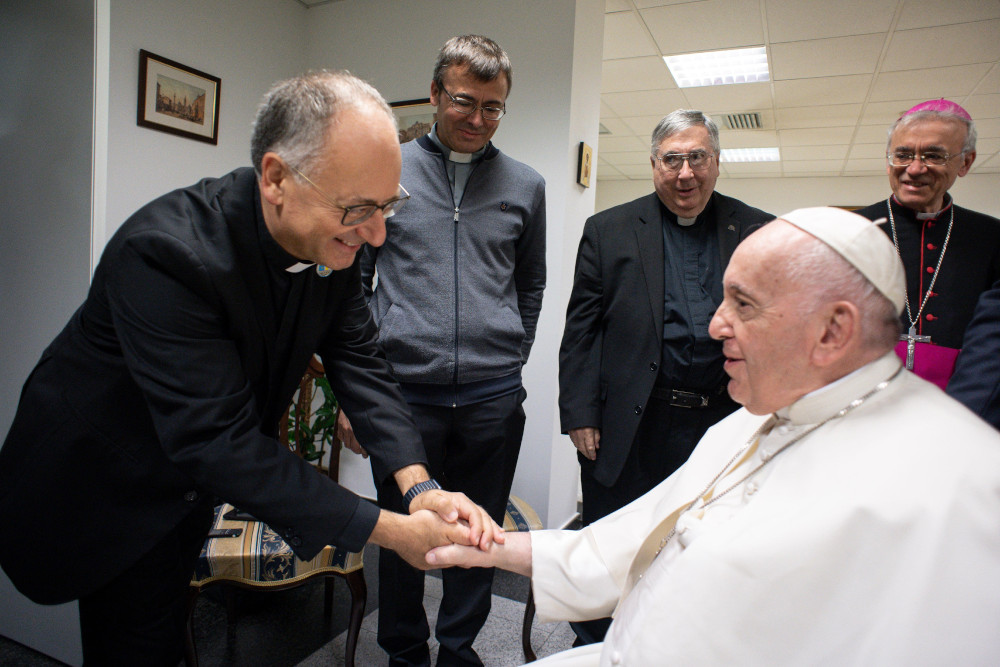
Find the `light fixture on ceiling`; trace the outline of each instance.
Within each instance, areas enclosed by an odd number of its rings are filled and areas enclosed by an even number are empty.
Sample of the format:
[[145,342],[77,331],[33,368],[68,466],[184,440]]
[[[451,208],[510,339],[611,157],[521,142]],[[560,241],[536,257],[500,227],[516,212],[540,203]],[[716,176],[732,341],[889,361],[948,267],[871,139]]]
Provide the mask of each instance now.
[[770,81],[766,50],[763,46],[738,49],[665,56],[663,57],[677,85],[682,88],[703,86],[763,82]]
[[780,161],[780,153],[778,147],[767,147],[763,148],[743,148],[721,149],[721,161],[730,163],[741,162],[771,162]]

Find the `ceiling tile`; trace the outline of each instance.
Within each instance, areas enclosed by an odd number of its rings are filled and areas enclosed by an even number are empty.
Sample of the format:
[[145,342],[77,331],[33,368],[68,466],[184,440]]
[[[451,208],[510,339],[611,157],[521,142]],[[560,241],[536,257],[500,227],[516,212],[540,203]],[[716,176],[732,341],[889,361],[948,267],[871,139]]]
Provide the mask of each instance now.
[[629,0],[606,0],[605,5],[605,12],[610,13],[622,11],[630,11],[632,8]]
[[989,95],[975,95],[971,96],[962,102],[962,106],[966,109],[975,121],[982,119],[1000,117],[1000,94],[993,94]]
[[876,125],[886,129],[907,110],[913,106],[925,100],[925,98],[908,98],[895,101],[885,102],[871,102],[867,104],[861,118],[862,125]]
[[770,110],[773,104],[771,96],[771,83],[749,83],[742,84],[715,86],[707,86],[679,89],[687,99],[690,108],[698,109],[706,113],[735,112]]
[[995,118],[991,119],[975,120],[978,138],[993,138],[1000,137],[1000,119]]
[[862,107],[860,103],[855,104],[846,104],[788,108],[778,108],[776,114],[776,124],[782,128],[799,128],[822,127],[829,125],[844,126],[857,124]]
[[720,130],[720,144],[722,148],[755,148],[776,147],[779,145],[776,131],[760,130],[732,131]]
[[610,131],[611,135],[633,134],[631,130],[625,122],[619,118],[615,117],[613,118],[604,118],[599,122],[603,125]]
[[[862,159],[856,159],[848,160],[844,167],[844,172],[862,172],[886,174],[885,170],[886,166],[884,158],[866,158]],[[864,202],[860,205],[866,205],[871,202]]]
[[779,107],[797,107],[846,103],[859,103],[865,100],[872,78],[870,74],[777,81],[773,82],[775,103]]
[[882,71],[909,70],[988,62],[1000,60],[1000,19],[986,21],[901,31],[896,31],[891,39],[888,51],[882,65]]
[[659,89],[671,89],[677,87],[663,59],[657,55],[637,58],[609,60],[603,61],[601,92],[614,92]]
[[666,90],[608,93],[601,96],[612,111],[618,116],[623,117],[649,115],[654,115],[659,118],[673,110],[687,106],[685,98],[678,89]]
[[773,80],[795,79],[822,76],[834,76],[856,74],[866,74],[874,71],[885,40],[885,33],[771,44],[770,56]]
[[644,151],[646,147],[642,141],[636,136],[615,136],[605,135],[599,139],[600,150],[605,156],[610,158],[609,153]]
[[849,159],[882,159],[884,162],[884,156],[886,152],[886,142],[880,142],[878,143],[857,143],[853,144],[849,153]]
[[758,162],[756,163],[726,163],[725,168],[727,175],[732,176],[762,176],[766,175],[771,176],[781,176],[781,163],[777,162]]
[[779,139],[782,148],[789,146],[819,146],[842,143],[847,144],[850,140],[854,127],[831,127],[818,129],[791,129],[778,131]]
[[784,174],[795,173],[800,174],[804,172],[817,173],[824,173],[839,172],[843,164],[843,160],[810,160],[806,161],[783,161],[782,166]]
[[835,160],[841,162],[847,156],[848,146],[845,144],[837,145],[795,146],[782,147],[780,151],[783,160],[792,161],[815,160]]
[[890,27],[897,0],[838,0],[834,3],[824,0],[765,0],[769,37],[772,43],[862,34],[888,31]]
[[903,7],[896,29],[905,30],[916,28],[1000,18],[1000,3],[995,0],[949,0],[945,2],[938,0],[907,0]]
[[649,165],[649,153],[646,149],[642,151],[614,152],[608,153],[599,152],[600,157],[611,165],[617,167],[625,165],[635,165],[640,164],[645,165]]
[[628,126],[632,133],[642,138],[647,143],[651,140],[651,136],[654,129],[662,118],[673,109],[660,114],[647,116],[631,117],[623,118],[623,122]]
[[764,45],[764,39],[759,0],[704,0],[700,1],[641,10],[639,11],[663,55]]
[[994,66],[990,71],[977,86],[974,92],[977,94],[1000,94],[1000,67]]
[[859,144],[879,144],[885,146],[888,139],[888,129],[892,124],[892,122],[878,125],[864,125],[857,128],[853,138],[854,143]]
[[634,12],[605,14],[603,58],[609,59],[627,58],[652,55],[658,55],[646,31],[640,24]]
[[943,97],[962,97],[970,94],[977,83],[991,66],[986,63],[982,64],[890,72],[885,72],[878,75],[872,88],[871,101],[885,101],[917,98],[928,99]]

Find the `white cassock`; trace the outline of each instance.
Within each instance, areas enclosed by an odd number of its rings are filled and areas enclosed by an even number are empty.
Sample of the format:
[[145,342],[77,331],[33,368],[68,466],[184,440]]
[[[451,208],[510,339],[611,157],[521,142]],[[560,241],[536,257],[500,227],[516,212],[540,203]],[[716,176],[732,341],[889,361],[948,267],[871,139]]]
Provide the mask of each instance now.
[[[835,418],[775,456],[777,450],[895,374],[901,363],[892,353],[777,412],[778,423],[761,439],[754,455],[716,485],[716,493],[737,486],[704,509],[681,513],[674,536],[623,601],[629,570],[640,546],[665,518],[697,497],[767,419],[741,409],[709,430],[683,467],[645,496],[581,531],[532,532],[533,591],[540,621],[579,620],[615,615],[604,643],[551,656],[556,665],[1000,665],[1000,435],[936,387],[905,371],[845,417]],[[741,478],[767,459],[765,466],[741,482]]]

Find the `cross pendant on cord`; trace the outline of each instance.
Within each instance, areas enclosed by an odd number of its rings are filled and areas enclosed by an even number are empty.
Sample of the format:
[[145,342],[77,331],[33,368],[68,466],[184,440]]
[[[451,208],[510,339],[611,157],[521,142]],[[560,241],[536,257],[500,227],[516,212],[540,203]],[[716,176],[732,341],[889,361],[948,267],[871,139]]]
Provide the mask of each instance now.
[[907,348],[906,361],[905,365],[907,370],[913,370],[914,364],[915,342],[931,342],[931,336],[917,335],[915,326],[911,326],[907,334],[901,335],[899,339],[907,342]]

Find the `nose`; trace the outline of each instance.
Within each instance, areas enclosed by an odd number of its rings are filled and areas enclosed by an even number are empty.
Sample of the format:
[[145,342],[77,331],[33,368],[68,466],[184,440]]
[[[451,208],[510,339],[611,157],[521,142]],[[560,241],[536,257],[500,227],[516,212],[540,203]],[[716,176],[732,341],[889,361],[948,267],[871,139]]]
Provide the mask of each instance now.
[[678,171],[678,178],[683,179],[688,179],[694,177],[694,170],[690,166],[688,159],[684,159]]
[[386,239],[386,226],[384,214],[381,210],[377,210],[371,217],[356,228],[356,233],[368,244],[377,247],[383,245]]
[[716,340],[722,340],[732,337],[732,331],[725,314],[726,304],[724,300],[717,309],[710,321],[708,330],[711,337]]
[[916,155],[911,163],[906,168],[906,172],[912,174],[918,174],[927,171],[927,167],[920,155]]

